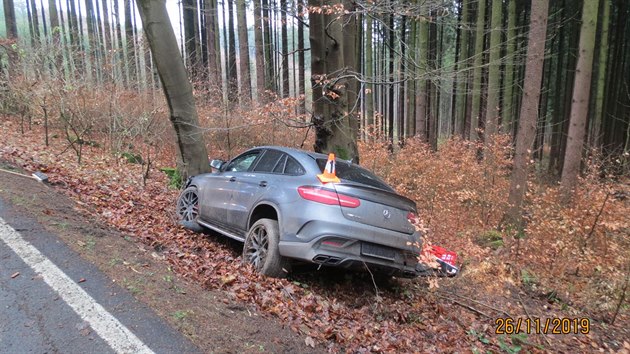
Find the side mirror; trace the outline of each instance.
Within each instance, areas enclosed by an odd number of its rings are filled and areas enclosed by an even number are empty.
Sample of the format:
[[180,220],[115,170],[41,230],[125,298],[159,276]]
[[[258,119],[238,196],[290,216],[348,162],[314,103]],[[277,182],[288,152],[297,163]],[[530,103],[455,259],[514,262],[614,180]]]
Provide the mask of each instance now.
[[222,166],[223,166],[225,162],[222,160],[214,159],[216,160],[211,160],[210,165],[213,169],[220,170]]

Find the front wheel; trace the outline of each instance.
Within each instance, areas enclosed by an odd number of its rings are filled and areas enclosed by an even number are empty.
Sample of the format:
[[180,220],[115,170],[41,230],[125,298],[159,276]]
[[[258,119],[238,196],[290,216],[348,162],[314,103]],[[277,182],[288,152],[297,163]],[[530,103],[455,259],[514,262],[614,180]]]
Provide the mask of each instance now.
[[190,186],[181,193],[177,201],[176,213],[180,224],[189,229],[196,232],[200,232],[203,231],[203,227],[198,224],[199,210],[199,198],[197,186]]
[[290,270],[290,262],[279,254],[278,246],[279,238],[279,230],[278,221],[264,218],[255,222],[250,229],[246,237],[243,250],[243,262],[247,263],[252,265],[256,271],[264,275],[277,278],[284,278]]

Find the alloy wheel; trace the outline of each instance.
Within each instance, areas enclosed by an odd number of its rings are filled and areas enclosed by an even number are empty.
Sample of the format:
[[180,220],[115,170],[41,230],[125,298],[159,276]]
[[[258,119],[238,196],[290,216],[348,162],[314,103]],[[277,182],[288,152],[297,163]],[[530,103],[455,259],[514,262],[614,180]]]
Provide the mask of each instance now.
[[188,222],[192,222],[197,220],[199,208],[199,199],[196,191],[191,189],[190,189],[183,192],[179,199],[178,204],[177,210],[180,220]]
[[265,262],[267,255],[269,243],[268,233],[264,225],[258,225],[253,229],[251,230],[247,242],[245,252],[245,257],[247,262],[253,265],[256,270],[261,270]]

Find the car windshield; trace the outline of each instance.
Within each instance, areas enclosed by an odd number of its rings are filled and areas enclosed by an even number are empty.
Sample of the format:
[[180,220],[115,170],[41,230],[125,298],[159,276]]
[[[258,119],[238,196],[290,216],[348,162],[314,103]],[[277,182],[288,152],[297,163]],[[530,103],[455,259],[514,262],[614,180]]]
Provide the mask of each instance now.
[[[340,179],[363,184],[389,191],[394,191],[386,183],[369,171],[356,165],[337,160],[335,164],[336,168],[336,174]],[[327,162],[327,159],[320,158],[316,160],[319,167],[322,172]]]

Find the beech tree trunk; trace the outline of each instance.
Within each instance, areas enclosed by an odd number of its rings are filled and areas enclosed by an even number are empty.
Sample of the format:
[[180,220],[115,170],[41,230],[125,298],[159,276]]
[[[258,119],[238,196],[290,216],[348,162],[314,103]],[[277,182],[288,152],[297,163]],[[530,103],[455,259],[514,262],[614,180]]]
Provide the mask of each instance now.
[[[348,82],[343,76],[345,58],[343,54],[345,37],[343,32],[344,14],[335,13],[327,14],[315,12],[311,12],[309,16],[311,21],[310,34],[312,69],[313,99],[313,112],[312,119],[316,132],[315,151],[327,153],[332,152],[336,153],[337,157],[343,159],[358,159],[358,152],[355,134],[352,129],[351,117],[348,105]],[[312,8],[320,8],[323,4],[323,0],[309,0],[308,4]],[[331,5],[339,4],[341,0],[336,0]]]
[[178,168],[184,178],[206,172],[209,168],[207,152],[202,131],[199,126],[197,113],[191,84],[188,79],[185,65],[180,53],[177,42],[166,8],[166,0],[140,0],[136,3],[142,20],[144,29],[162,83],[170,114],[170,120],[176,133],[179,153],[179,164]]
[[561,185],[564,191],[565,197],[569,197],[576,185],[581,163],[586,123],[589,103],[591,83],[593,56],[598,12],[599,6],[598,1],[584,1],[582,13],[582,22],[580,34],[579,49],[579,53],[575,76],[566,149],[561,178]]

